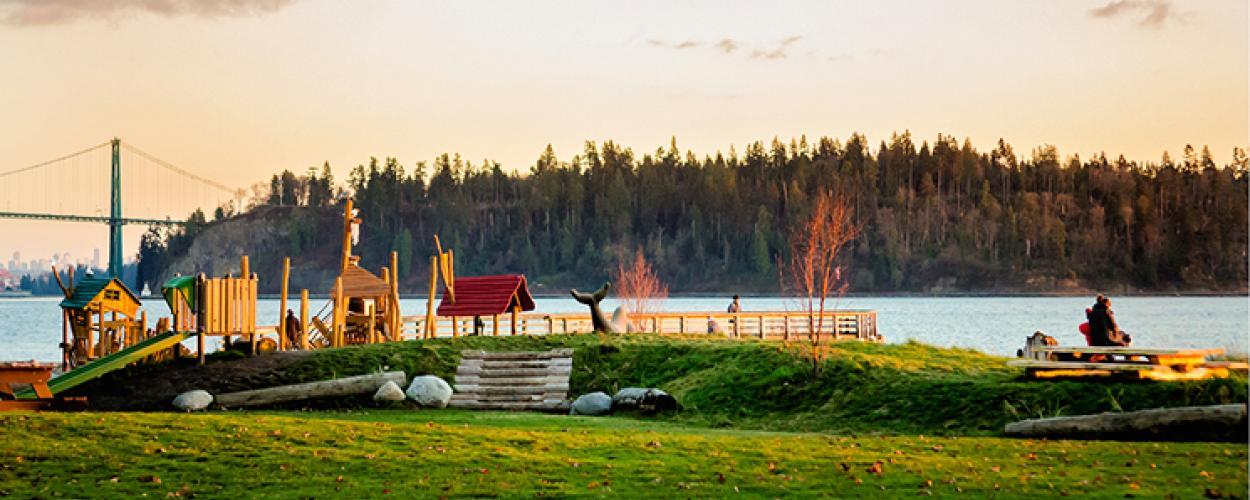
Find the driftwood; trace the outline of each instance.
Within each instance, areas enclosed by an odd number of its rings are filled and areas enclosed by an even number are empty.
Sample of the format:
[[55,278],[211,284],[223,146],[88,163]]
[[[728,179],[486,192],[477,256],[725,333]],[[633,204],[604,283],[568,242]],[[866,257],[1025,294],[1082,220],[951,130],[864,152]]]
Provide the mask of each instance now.
[[1027,437],[1083,438],[1101,438],[1116,437],[1123,438],[1144,437],[1152,439],[1173,440],[1201,439],[1205,440],[1242,441],[1246,440],[1247,408],[1245,404],[1166,408],[1126,412],[1111,412],[1093,415],[1033,419],[1006,424],[1005,433],[1012,436]]
[[276,387],[215,395],[213,401],[215,405],[228,408],[266,405],[322,397],[326,397],[371,394],[388,381],[392,381],[402,387],[407,382],[403,371],[388,372]]

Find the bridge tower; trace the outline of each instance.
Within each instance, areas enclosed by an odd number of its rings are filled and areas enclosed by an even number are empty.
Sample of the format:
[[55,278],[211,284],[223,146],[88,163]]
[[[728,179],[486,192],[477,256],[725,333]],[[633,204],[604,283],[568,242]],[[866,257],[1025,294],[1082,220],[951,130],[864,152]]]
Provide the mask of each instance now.
[[111,208],[109,220],[110,243],[108,271],[110,276],[120,278],[122,273],[123,261],[122,226],[124,222],[122,218],[121,201],[121,186],[120,141],[117,137],[111,141],[112,152],[111,169]]

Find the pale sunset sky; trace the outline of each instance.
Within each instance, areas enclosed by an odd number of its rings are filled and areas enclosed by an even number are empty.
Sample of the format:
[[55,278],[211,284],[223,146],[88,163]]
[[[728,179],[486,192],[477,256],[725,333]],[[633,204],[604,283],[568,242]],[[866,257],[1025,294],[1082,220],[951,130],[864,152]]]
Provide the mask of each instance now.
[[[190,171],[230,186],[245,187],[285,168],[299,172],[328,160],[339,177],[371,156],[396,156],[406,167],[449,151],[477,163],[488,158],[524,172],[549,142],[564,161],[581,151],[583,140],[613,140],[641,154],[666,145],[674,135],[680,148],[703,155],[760,140],[865,134],[874,146],[895,131],[911,130],[918,143],[945,132],[987,150],[1001,137],[1023,155],[1041,144],[1054,144],[1063,155],[1122,154],[1135,161],[1157,161],[1165,149],[1177,158],[1185,144],[1208,145],[1221,165],[1248,142],[1248,10],[1246,0],[1118,0],[683,2],[466,2],[280,0],[0,0],[0,172],[21,168],[117,137]],[[80,257],[107,246],[105,225],[0,220],[0,262],[18,250],[27,259],[67,250]],[[135,249],[143,226],[127,226],[128,253]]]

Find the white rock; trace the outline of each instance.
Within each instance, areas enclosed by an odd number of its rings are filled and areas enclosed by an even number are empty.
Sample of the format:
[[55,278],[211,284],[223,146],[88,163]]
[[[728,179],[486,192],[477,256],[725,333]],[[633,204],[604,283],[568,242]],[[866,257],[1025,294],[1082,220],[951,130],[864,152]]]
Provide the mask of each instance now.
[[447,406],[453,393],[451,386],[441,378],[432,375],[416,376],[405,393],[406,397],[425,407],[442,408]]
[[383,402],[388,402],[403,401],[406,396],[402,388],[393,381],[388,381],[377,389],[373,397],[374,401]]
[[603,392],[593,392],[578,397],[573,403],[570,412],[571,415],[601,415],[610,412],[612,408],[612,398]]
[[197,411],[206,409],[213,401],[213,396],[205,390],[192,390],[178,395],[174,399],[172,403],[175,408],[186,411]]

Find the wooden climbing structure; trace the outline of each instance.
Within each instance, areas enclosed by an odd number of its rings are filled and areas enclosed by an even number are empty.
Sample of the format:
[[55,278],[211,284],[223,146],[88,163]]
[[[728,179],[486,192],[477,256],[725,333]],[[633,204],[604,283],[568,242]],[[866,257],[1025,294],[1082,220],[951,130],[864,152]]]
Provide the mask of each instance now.
[[[64,369],[74,368],[111,354],[142,341],[148,336],[146,314],[139,311],[140,299],[117,278],[86,276],[75,283],[71,273],[69,287],[61,286],[65,298],[59,303],[63,313],[62,365]],[[54,268],[53,273],[60,285],[60,278]]]
[[455,376],[455,389],[449,407],[465,409],[499,410],[562,411],[569,389],[569,378],[572,368],[573,349],[557,349],[549,351],[525,352],[488,352],[477,350],[461,351],[461,361]]
[[178,332],[189,331],[196,333],[199,363],[204,363],[206,352],[206,337],[220,337],[227,347],[238,342],[245,342],[252,353],[275,350],[276,344],[272,339],[264,338],[257,331],[257,316],[258,278],[250,269],[247,255],[240,258],[240,276],[210,277],[205,275],[174,277],[162,285],[162,293],[173,315],[171,329]]
[[[390,256],[390,266],[381,268],[379,277],[360,266],[360,257],[352,254],[352,248],[359,238],[360,219],[351,199],[347,199],[345,204],[340,272],[332,289],[329,316],[324,320],[318,316],[311,319],[311,329],[316,333],[311,340],[301,341],[312,347],[334,347],[402,340],[403,323],[398,293],[397,254],[393,251]],[[301,305],[301,316],[305,316],[306,306]],[[282,296],[282,302],[285,307],[285,291]]]

